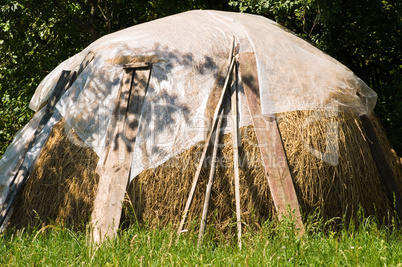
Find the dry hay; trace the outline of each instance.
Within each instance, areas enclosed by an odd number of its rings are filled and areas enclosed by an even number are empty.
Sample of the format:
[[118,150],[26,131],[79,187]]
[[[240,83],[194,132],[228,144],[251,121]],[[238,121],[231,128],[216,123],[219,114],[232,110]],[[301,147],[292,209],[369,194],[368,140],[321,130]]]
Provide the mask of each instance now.
[[[325,221],[335,218],[333,226],[343,223],[347,224],[352,220],[356,222],[363,216],[374,216],[380,219],[380,224],[389,222],[393,214],[391,204],[382,185],[358,116],[350,113],[306,111],[297,111],[278,114],[278,122],[301,209],[303,214],[317,213]],[[178,224],[186,202],[203,144],[199,145],[173,158],[155,169],[142,172],[129,187],[124,218],[129,222],[132,217],[141,222],[146,222],[152,226],[163,226],[169,223]],[[260,160],[260,154],[252,126],[241,129],[242,143],[241,156],[242,168],[240,172],[242,221],[251,226],[261,225],[263,221],[271,218],[274,213],[273,204]],[[226,134],[221,144],[222,150],[218,164],[208,220],[214,223],[214,227],[222,230],[228,226],[234,229],[234,213],[235,209],[231,134]],[[189,215],[189,222],[201,216],[208,174],[210,166],[204,166]],[[332,160],[324,160],[312,154],[312,149],[325,153],[330,130],[335,130],[338,145]],[[399,185],[401,184],[402,178],[397,170],[398,166],[388,147],[384,145],[384,149],[390,161]],[[385,145],[386,137],[377,123],[374,123],[378,134]]]
[[41,152],[34,169],[23,189],[22,193],[18,195],[14,207],[15,211],[11,219],[10,226],[23,227],[29,225],[56,223],[78,228],[88,222],[88,219],[91,212],[99,178],[95,170],[98,160],[98,156],[69,128],[67,123],[63,120],[55,125],[46,143]]
[[[124,219],[136,218],[141,222],[146,222],[153,227],[179,223],[189,194],[195,172],[203,150],[203,142],[191,149],[169,160],[160,166],[152,170],[146,170],[134,179],[128,190],[128,202],[127,200]],[[270,195],[269,187],[260,160],[260,153],[256,141],[255,133],[251,126],[241,129],[240,170],[240,188],[242,220],[250,226],[259,228],[262,223],[272,217],[274,207]],[[206,221],[215,223],[215,229],[234,228],[235,217],[234,213],[235,209],[232,140],[231,134],[226,134],[220,143],[220,151],[218,155],[217,165],[209,209],[209,215]],[[212,152],[210,151],[203,167],[188,216],[187,221],[194,221],[201,216],[204,202],[206,186],[209,174]]]
[[[318,211],[322,219],[327,220],[337,217],[336,224],[358,218],[360,206],[364,209],[364,216],[376,216],[382,224],[387,222],[394,212],[381,183],[360,122],[356,114],[309,111],[296,111],[278,115],[278,123],[301,208],[303,214],[310,214]],[[36,168],[27,183],[15,206],[16,211],[11,221],[14,225],[23,226],[37,222],[37,215],[44,224],[52,221],[74,225],[87,221],[91,211],[98,181],[95,169],[99,157],[76,138],[67,138],[64,129],[66,125],[62,121],[55,128],[39,158]],[[134,179],[129,188],[122,218],[124,226],[134,223],[145,223],[153,227],[171,224],[177,225],[180,220],[203,147],[202,143],[169,160],[157,168],[144,171]],[[241,128],[240,171],[241,209],[242,220],[253,229],[258,229],[263,222],[271,219],[274,214],[274,208],[261,160],[253,126]],[[209,209],[208,224],[220,231],[235,230],[235,205],[231,133],[221,138],[218,165]],[[202,171],[188,219],[196,224],[188,224],[186,228],[198,228],[212,156],[210,152]],[[337,131],[337,162],[331,164],[313,155],[311,151],[315,150],[325,152],[328,131],[331,127]],[[377,121],[373,118],[374,124],[387,156],[394,171],[398,186],[402,188],[402,176],[397,162],[392,154],[386,137]]]
[[[296,111],[288,113],[278,115],[279,126],[296,190],[303,213],[311,214],[317,208],[324,221],[335,217],[339,218],[336,222],[343,222],[347,224],[350,220],[359,221],[359,209],[363,208],[364,216],[374,216],[380,220],[380,224],[388,223],[393,214],[392,206],[387,197],[374,162],[360,121],[357,115],[351,113],[306,111]],[[326,142],[330,129],[337,129],[337,164],[330,164],[318,158],[311,153],[311,149],[326,152]],[[377,133],[384,146],[384,151],[396,176],[397,184],[401,185],[402,177],[389,148],[385,144],[387,138],[377,122],[375,125]],[[373,122],[377,120],[372,116]]]

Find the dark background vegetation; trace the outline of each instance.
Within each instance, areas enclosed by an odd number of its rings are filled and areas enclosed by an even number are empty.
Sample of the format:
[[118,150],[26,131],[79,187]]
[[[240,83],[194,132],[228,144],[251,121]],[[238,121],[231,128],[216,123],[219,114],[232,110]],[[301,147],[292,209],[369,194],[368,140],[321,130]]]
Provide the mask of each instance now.
[[341,62],[353,71],[378,93],[379,99],[375,111],[379,116],[394,147],[400,156],[402,152],[402,0],[243,0],[239,1],[207,0],[78,0],[0,0],[0,156],[2,154],[16,132],[29,120],[33,113],[28,108],[28,103],[40,81],[62,61],[72,56],[103,35],[137,24],[192,9],[213,9],[253,13],[265,16],[285,26]]

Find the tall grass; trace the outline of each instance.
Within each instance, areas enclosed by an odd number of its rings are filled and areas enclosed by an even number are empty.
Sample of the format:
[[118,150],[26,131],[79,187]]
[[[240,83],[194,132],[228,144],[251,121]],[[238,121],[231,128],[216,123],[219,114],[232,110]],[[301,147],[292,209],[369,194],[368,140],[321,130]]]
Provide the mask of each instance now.
[[299,237],[295,231],[294,223],[289,220],[281,223],[275,222],[267,222],[259,232],[246,231],[243,237],[243,247],[240,251],[236,245],[236,237],[230,238],[220,238],[218,233],[214,233],[212,226],[209,231],[201,248],[197,248],[198,233],[189,231],[177,236],[174,228],[154,229],[136,226],[120,231],[116,239],[108,240],[101,246],[91,245],[90,234],[83,232],[74,232],[68,229],[55,226],[48,226],[41,229],[29,228],[21,230],[10,230],[0,235],[0,265],[19,266],[78,266],[82,265],[107,266],[159,266],[164,265],[233,266],[295,266],[302,265],[319,266],[323,265],[338,266],[402,266],[402,235],[399,230],[383,228],[379,229],[374,218],[362,219],[358,227],[346,227],[337,232],[327,231],[322,231],[323,223],[311,221],[307,223],[305,236]]

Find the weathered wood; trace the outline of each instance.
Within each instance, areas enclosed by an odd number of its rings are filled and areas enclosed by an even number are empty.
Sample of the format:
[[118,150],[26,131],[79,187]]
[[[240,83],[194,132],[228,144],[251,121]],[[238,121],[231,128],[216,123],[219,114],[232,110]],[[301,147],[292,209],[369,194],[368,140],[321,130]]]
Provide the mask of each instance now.
[[[54,90],[47,103],[45,113],[40,122],[28,146],[27,151],[31,149],[35,143],[35,141],[49,120],[53,115],[55,111],[55,107],[57,103],[66,90],[71,86],[72,82],[76,77],[76,73],[69,71],[62,71],[58,81]],[[7,215],[18,193],[22,187],[25,183],[29,175],[28,167],[24,157],[24,159],[19,168],[10,185],[9,192],[5,201],[0,208],[0,226],[2,226]]]
[[131,63],[125,64],[124,63],[123,68],[127,68],[140,69],[149,69],[151,64],[146,62],[134,62],[136,63]]
[[114,237],[119,226],[122,210],[122,203],[124,199],[129,180],[129,176],[132,154],[132,147],[135,141],[138,129],[141,112],[148,84],[150,69],[142,70],[130,68],[126,68],[124,74],[118,99],[119,101],[114,114],[116,117],[115,125],[111,126],[113,130],[109,144],[109,149],[105,152],[107,154],[104,165],[100,171],[100,176],[97,194],[95,198],[92,216],[93,238],[95,243],[101,243],[106,238],[110,238]]
[[296,222],[300,235],[305,231],[302,223],[299,205],[287,161],[280,134],[274,114],[270,117],[262,114],[261,109],[259,89],[257,74],[257,67],[254,53],[239,53],[239,68],[241,79],[252,118],[261,154],[263,164],[265,169],[265,173],[269,184],[271,193],[279,219],[288,214],[287,206],[289,206]]
[[369,146],[373,159],[375,163],[380,176],[381,181],[383,185],[386,190],[387,195],[392,204],[394,205],[399,218],[402,219],[402,199],[400,191],[398,189],[394,175],[392,170],[388,163],[386,157],[376,133],[373,125],[370,118],[366,115],[360,115],[359,117],[362,123],[363,128],[367,138],[367,142]]
[[77,72],[77,76],[79,76],[82,72],[94,58],[94,54],[91,50],[90,53],[89,51],[83,60],[80,64],[80,65]]
[[235,191],[236,215],[237,225],[238,245],[241,250],[241,237],[242,233],[241,220],[240,194],[239,159],[239,144],[238,135],[239,137],[238,128],[238,115],[237,92],[237,74],[234,70],[232,77],[232,87],[233,87],[231,100],[232,118],[232,128],[233,150],[234,171]]
[[201,245],[205,230],[207,214],[208,214],[208,210],[211,193],[213,184],[216,167],[217,151],[218,151],[219,141],[220,134],[223,117],[224,109],[222,109],[220,114],[219,117],[217,127],[215,133],[215,137],[213,149],[213,153],[212,157],[211,166],[208,183],[207,185],[206,192],[203,209],[202,217],[200,225],[198,244],[199,247]]
[[[230,63],[228,71],[221,95],[215,110],[214,117],[211,129],[209,133],[205,142],[202,154],[193,180],[191,189],[189,195],[182,217],[178,230],[179,236],[183,229],[185,221],[186,221],[188,212],[192,202],[198,181],[205,159],[209,144],[211,140],[212,134],[217,123],[218,115],[222,107],[223,100],[226,94],[229,85],[230,75],[233,70],[235,62],[235,60],[232,56]],[[234,54],[232,50],[231,55]]]

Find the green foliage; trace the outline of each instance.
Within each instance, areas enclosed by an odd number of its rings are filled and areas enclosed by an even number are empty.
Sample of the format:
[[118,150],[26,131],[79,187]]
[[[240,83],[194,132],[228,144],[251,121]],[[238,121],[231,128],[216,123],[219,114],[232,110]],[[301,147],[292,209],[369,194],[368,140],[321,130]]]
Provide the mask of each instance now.
[[25,93],[21,90],[16,97],[12,98],[8,92],[4,92],[0,100],[0,138],[0,151],[5,151],[8,145],[8,141],[12,139],[14,135],[21,127],[21,126],[26,124],[31,117],[32,111],[28,109],[26,103],[28,103],[29,99]]

